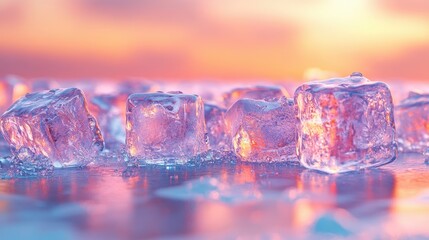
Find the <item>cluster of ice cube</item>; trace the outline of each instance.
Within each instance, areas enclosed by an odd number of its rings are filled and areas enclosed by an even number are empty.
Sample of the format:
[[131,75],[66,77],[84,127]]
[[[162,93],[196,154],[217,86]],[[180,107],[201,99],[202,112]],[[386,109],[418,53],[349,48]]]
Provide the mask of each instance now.
[[[185,163],[196,157],[203,155],[208,151],[228,152],[246,162],[274,162],[299,161],[303,166],[331,173],[350,171],[389,163],[397,157],[397,140],[400,150],[426,152],[429,146],[429,95],[413,93],[396,107],[395,117],[391,92],[385,83],[369,81],[357,72],[348,77],[304,83],[297,88],[292,99],[282,86],[260,86],[236,88],[225,92],[209,91],[205,88],[192,87],[192,91],[203,95],[166,91],[173,86],[136,81],[109,84],[77,84],[82,90],[73,87],[49,90],[54,87],[67,87],[67,84],[44,80],[35,82],[31,85],[23,84],[15,78],[0,81],[0,90],[4,91],[0,104],[0,110],[5,111],[0,120],[2,133],[13,154],[20,161],[28,161],[29,157],[19,157],[23,152],[35,159],[48,159],[56,167],[83,166],[96,160],[105,145],[108,150],[124,148],[129,162],[137,164],[176,164]],[[16,101],[18,95],[32,91]],[[185,86],[177,85],[173,88],[189,89]]]

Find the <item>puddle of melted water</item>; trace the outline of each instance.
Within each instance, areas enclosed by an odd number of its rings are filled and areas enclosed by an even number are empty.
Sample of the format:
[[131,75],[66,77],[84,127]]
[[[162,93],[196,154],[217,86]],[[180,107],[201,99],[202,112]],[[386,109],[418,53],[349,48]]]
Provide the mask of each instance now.
[[4,239],[116,239],[239,238],[247,239],[274,238],[284,239],[345,238],[429,238],[429,229],[427,225],[429,218],[429,170],[422,157],[417,155],[402,155],[397,161],[381,168],[339,175],[330,175],[305,169],[293,164],[258,165],[254,164],[210,164],[192,167],[146,167],[126,170],[125,174],[116,167],[58,170],[51,176],[43,178],[0,179],[0,236]]

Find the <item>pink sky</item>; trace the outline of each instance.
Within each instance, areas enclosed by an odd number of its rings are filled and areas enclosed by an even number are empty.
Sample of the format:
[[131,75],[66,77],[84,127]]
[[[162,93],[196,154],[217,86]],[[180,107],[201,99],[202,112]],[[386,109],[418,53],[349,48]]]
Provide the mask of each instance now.
[[15,74],[30,78],[46,76],[64,78],[95,77],[119,78],[133,76],[157,79],[220,79],[224,80],[267,79],[277,81],[288,79],[303,79],[315,76],[347,75],[354,71],[360,71],[372,79],[395,79],[429,81],[429,3],[425,0],[210,0],[180,0],[174,1],[158,0],[47,0],[41,1],[19,0],[0,0],[0,75]]

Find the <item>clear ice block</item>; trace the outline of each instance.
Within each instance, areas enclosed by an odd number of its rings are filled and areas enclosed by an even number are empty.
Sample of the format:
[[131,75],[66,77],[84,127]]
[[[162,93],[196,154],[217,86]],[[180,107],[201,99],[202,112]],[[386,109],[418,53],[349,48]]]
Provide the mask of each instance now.
[[258,100],[275,101],[283,97],[289,97],[289,95],[285,89],[281,86],[253,86],[255,87],[236,88],[228,92],[223,94],[224,104],[227,109],[234,104],[237,100],[244,98],[248,98]]
[[204,107],[201,97],[194,95],[187,95],[179,92],[167,93],[158,92],[156,93],[134,94],[129,96],[127,103],[126,146],[128,154],[133,160],[140,162],[152,164],[186,163],[192,157],[208,150],[208,146],[205,132]]
[[210,148],[214,150],[225,151],[230,151],[230,140],[225,130],[225,117],[226,109],[220,107],[213,104],[204,103],[204,111],[207,134],[209,142]]
[[293,100],[283,97],[277,101],[270,102],[261,100],[245,99],[238,100],[226,113],[226,128],[231,138],[234,151],[243,161],[256,162],[276,162],[296,159],[296,117],[294,111],[294,107]]
[[297,146],[298,156],[302,165],[309,168],[331,173],[343,172],[361,169],[386,164],[396,159],[397,149],[395,139],[395,129],[393,107],[391,94],[387,85],[381,82],[372,82],[365,78],[359,73],[354,73],[350,77],[311,82],[302,85],[295,91],[295,102],[297,106],[298,126],[298,142]]
[[0,120],[1,128],[4,137],[11,147],[12,153],[18,154],[21,148],[26,148],[32,152],[36,156],[42,155],[50,159],[55,167],[82,166],[92,161],[96,154],[103,149],[103,139],[96,120],[87,110],[85,98],[81,90],[74,88],[58,89],[47,91],[29,93],[14,103],[2,116]]
[[409,152],[416,152],[423,153],[429,149],[429,94],[422,94],[414,92],[411,92],[407,98],[400,102],[400,104],[395,107],[395,120],[397,132],[397,138],[399,149],[400,151]]

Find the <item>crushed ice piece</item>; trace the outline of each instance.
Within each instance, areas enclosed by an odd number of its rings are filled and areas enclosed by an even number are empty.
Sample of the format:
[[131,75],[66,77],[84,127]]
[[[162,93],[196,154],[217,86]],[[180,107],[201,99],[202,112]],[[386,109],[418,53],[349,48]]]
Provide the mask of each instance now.
[[243,161],[256,162],[276,162],[296,159],[296,117],[295,117],[293,100],[284,97],[279,100],[271,102],[261,100],[245,99],[238,100],[226,113],[226,129],[231,138],[234,151]]
[[205,120],[209,143],[211,149],[223,151],[230,151],[230,140],[227,133],[225,131],[225,117],[226,109],[220,107],[213,104],[204,103],[204,110]]
[[210,163],[218,163],[235,164],[237,163],[239,159],[237,157],[233,152],[229,151],[223,151],[213,150],[211,149],[203,153],[193,157],[187,162],[187,165],[193,166],[200,165]]
[[298,126],[298,142],[297,149],[301,164],[308,168],[315,169],[330,173],[345,172],[389,163],[396,158],[397,150],[395,139],[395,128],[391,93],[387,85],[381,82],[372,82],[358,74],[354,74],[349,77],[310,82],[302,85],[295,91],[295,102],[297,106]]
[[231,106],[240,99],[244,98],[248,98],[257,100],[276,101],[283,97],[289,97],[288,92],[281,86],[253,86],[255,87],[236,88],[228,92],[223,94],[224,103],[225,107],[229,108]]
[[81,90],[74,88],[58,89],[47,91],[29,93],[14,103],[2,116],[0,121],[2,134],[11,147],[11,151],[15,156],[19,154],[22,148],[27,149],[33,153],[35,158],[39,158],[39,156],[44,156],[48,158],[57,166],[67,167],[84,165],[92,161],[93,157],[103,149],[103,139],[96,120],[87,110],[85,98]]
[[399,150],[405,152],[415,152],[424,153],[425,150],[429,148],[429,94],[423,94],[415,92],[410,92],[409,97],[400,102],[395,108],[395,121],[397,133],[397,138]]
[[10,169],[11,175],[16,177],[23,176],[47,176],[52,174],[54,166],[48,158],[43,155],[35,155],[29,148],[23,147],[17,153],[12,160],[12,164],[10,165]]
[[165,164],[186,163],[190,158],[208,150],[208,145],[206,139],[204,113],[204,107],[201,97],[194,95],[189,95],[178,93],[168,93],[156,92],[158,93],[133,94],[128,98],[127,105],[126,142],[127,151],[130,158],[139,161],[150,164]]

